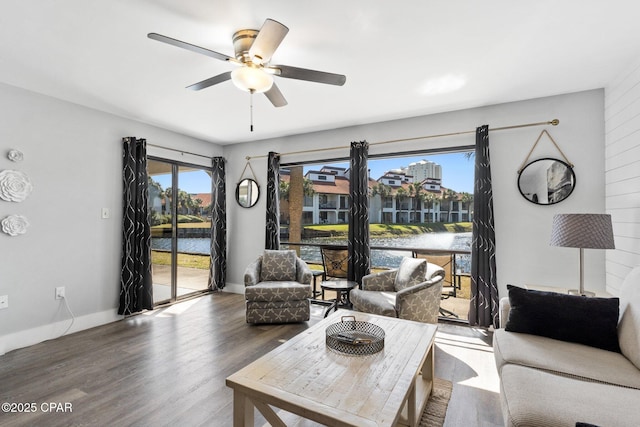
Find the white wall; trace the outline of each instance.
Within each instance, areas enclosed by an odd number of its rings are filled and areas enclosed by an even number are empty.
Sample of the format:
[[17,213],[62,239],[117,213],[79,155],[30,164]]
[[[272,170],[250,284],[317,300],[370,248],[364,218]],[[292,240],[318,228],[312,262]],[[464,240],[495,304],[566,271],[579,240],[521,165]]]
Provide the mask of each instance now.
[[[264,156],[271,150],[282,153],[330,147],[347,147],[351,141],[366,140],[371,143],[396,139],[469,130],[484,124],[496,127],[558,119],[561,125],[547,128],[575,167],[577,186],[571,197],[559,204],[548,206],[537,206],[525,200],[517,189],[517,172],[543,127],[524,128],[490,133],[497,248],[497,277],[501,295],[506,294],[506,284],[536,284],[577,288],[579,269],[577,249],[550,247],[549,242],[552,218],[555,213],[604,213],[604,95],[602,89],[571,94],[394,121],[266,140],[238,145],[225,146],[229,187],[227,204],[229,241],[228,290],[242,292],[243,269],[264,249],[265,216],[266,158],[251,159],[262,193],[258,205],[250,209],[241,208],[235,202],[233,188],[245,165],[245,156]],[[387,153],[447,146],[474,145],[474,134],[406,143],[373,145],[369,154]],[[604,290],[604,251],[590,250],[585,252],[586,264],[586,289]],[[336,150],[282,157],[282,163],[341,157],[348,157],[348,147]],[[546,137],[538,145],[530,159],[561,156]]]
[[[117,313],[119,286],[122,196],[122,151],[121,138],[128,135],[147,139],[148,143],[177,148],[210,156],[222,154],[221,147],[164,130],[9,86],[0,84],[0,111],[2,115],[0,130],[0,170],[11,169],[23,171],[29,176],[34,188],[32,194],[22,203],[0,201],[0,219],[12,214],[24,214],[30,223],[27,234],[13,237],[0,232],[0,295],[9,295],[9,308],[0,310],[0,353],[56,337],[70,325],[69,316],[61,301],[54,298],[54,287],[65,286],[68,302],[77,319],[71,332],[118,319]],[[10,148],[24,152],[24,160],[19,163],[10,162],[5,155]],[[111,219],[101,219],[101,210],[104,206],[111,210]]]
[[612,217],[616,250],[607,251],[606,261],[607,279],[607,290],[613,294],[617,294],[624,277],[635,266],[640,265],[640,60],[636,60],[629,68],[623,71],[605,90],[605,118],[606,140],[605,156],[606,210]]

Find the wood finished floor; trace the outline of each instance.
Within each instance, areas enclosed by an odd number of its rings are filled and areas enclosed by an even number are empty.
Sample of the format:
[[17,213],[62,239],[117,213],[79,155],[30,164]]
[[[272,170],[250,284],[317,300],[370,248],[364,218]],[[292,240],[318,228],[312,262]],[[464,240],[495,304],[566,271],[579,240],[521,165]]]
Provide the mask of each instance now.
[[[244,299],[240,294],[216,293],[113,323],[10,352],[0,357],[0,403],[36,403],[36,413],[0,413],[0,426],[232,426],[232,391],[225,386],[225,378],[306,328],[309,324],[250,326],[244,322]],[[490,334],[484,331],[457,325],[441,324],[436,339],[436,376],[452,381],[454,387],[444,427],[471,426],[502,426],[498,391],[499,385],[493,358]],[[41,405],[48,402],[72,404],[72,412],[60,413],[42,412]],[[309,325],[322,317],[322,306],[312,306],[313,315]]]

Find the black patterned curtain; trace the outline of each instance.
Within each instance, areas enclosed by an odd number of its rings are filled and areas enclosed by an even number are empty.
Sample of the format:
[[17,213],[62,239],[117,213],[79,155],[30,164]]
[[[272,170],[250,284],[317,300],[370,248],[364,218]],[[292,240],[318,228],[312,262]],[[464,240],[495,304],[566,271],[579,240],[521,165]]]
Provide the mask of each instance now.
[[369,274],[370,270],[369,221],[368,167],[368,145],[367,141],[351,142],[350,157],[350,194],[348,248],[349,255],[348,272],[348,279],[360,283],[363,276]]
[[118,314],[127,315],[153,308],[152,284],[150,254],[150,214],[148,208],[148,184],[146,150],[146,140],[133,137],[125,137],[123,141],[123,242],[121,270],[121,278],[120,301]]
[[278,153],[273,152],[269,152],[268,159],[267,173],[266,204],[266,224],[265,249],[278,250],[280,246],[279,197],[279,180],[280,158]]
[[210,276],[209,281],[209,289],[215,290],[224,288],[226,283],[226,192],[225,161],[223,157],[214,157],[212,161],[212,224]]
[[495,247],[495,235],[489,148],[489,127],[485,125],[477,128],[476,133],[474,204],[471,252],[471,293],[469,317],[469,325],[487,327],[491,325],[497,326],[498,316],[498,294],[496,274]]

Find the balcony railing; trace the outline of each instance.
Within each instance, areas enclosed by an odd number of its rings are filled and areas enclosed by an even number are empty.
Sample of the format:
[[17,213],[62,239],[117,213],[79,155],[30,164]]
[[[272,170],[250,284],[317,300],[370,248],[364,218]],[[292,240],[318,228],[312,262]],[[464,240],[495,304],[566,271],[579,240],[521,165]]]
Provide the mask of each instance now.
[[320,203],[319,205],[319,209],[336,209],[337,204],[335,203]]
[[[470,250],[444,249],[417,247],[404,247],[371,245],[371,252],[378,251],[396,254],[401,253],[406,257],[430,255],[447,255],[451,257],[451,265],[444,268],[449,269],[448,279],[451,283],[450,291],[443,291],[443,296],[441,300],[441,313],[445,319],[467,322],[468,316],[470,293]],[[292,248],[299,248],[301,258],[315,270],[323,270],[320,248],[325,247],[345,248],[345,244],[296,243],[283,241],[280,245]],[[370,271],[374,272],[397,268],[397,265],[372,265]],[[372,253],[372,259],[376,258]]]

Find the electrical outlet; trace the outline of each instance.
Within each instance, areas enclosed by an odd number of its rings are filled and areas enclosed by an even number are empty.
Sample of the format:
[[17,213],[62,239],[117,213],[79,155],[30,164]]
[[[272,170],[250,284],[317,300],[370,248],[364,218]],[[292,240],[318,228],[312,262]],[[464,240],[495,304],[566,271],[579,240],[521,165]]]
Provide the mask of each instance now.
[[55,299],[59,300],[60,299],[64,299],[65,297],[65,287],[56,287],[55,290]]
[[0,309],[4,309],[8,308],[8,295],[4,295],[0,296]]

